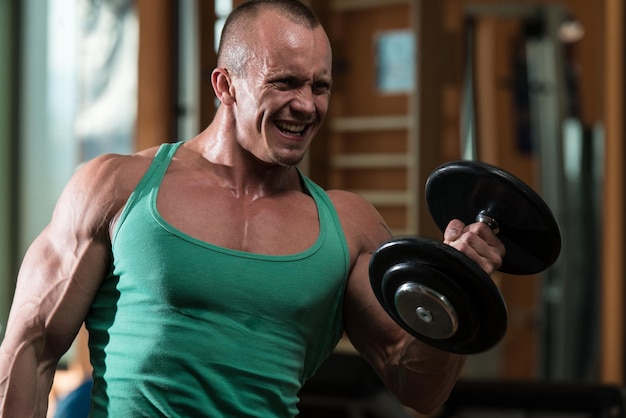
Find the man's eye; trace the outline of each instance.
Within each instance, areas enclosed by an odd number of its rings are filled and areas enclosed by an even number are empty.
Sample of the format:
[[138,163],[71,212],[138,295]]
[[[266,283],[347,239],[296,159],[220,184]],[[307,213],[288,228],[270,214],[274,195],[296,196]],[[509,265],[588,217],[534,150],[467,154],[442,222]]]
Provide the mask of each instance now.
[[317,83],[313,85],[313,91],[317,94],[322,94],[328,92],[330,89],[330,84],[326,83]]
[[287,79],[278,79],[280,80],[276,80],[272,83],[276,86],[280,88],[285,88],[289,87],[293,85],[293,83],[291,80]]

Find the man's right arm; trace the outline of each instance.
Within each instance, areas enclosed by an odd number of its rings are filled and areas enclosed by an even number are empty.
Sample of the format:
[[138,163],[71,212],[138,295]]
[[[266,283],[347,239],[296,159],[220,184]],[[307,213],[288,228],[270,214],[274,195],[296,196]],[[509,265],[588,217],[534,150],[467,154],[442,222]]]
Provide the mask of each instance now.
[[59,358],[70,346],[82,324],[92,301],[106,273],[111,261],[111,250],[109,228],[116,213],[120,210],[128,196],[127,187],[116,179],[122,178],[118,169],[124,157],[102,156],[88,163],[75,174],[64,190],[54,211],[51,221],[31,245],[25,256],[20,270],[4,339],[0,348],[0,417],[45,417],[49,393]]

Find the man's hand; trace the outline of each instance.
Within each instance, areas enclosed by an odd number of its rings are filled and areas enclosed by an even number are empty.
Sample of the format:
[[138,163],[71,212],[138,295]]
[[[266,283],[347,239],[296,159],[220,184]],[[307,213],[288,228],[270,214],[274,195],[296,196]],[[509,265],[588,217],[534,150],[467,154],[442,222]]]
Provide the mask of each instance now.
[[457,219],[453,219],[447,226],[444,232],[444,243],[449,245],[464,253],[477,263],[480,267],[490,275],[494,273],[501,266],[503,257],[505,253],[505,247],[491,228],[486,224],[482,222],[477,222],[467,225]]

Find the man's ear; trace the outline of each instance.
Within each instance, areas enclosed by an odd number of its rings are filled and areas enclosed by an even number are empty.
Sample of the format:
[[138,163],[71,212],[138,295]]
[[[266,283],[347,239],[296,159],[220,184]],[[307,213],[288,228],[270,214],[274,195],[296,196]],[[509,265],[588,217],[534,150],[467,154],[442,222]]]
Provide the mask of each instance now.
[[217,68],[212,71],[211,78],[212,86],[216,96],[220,102],[226,105],[232,105],[235,101],[234,94],[234,88],[232,84],[232,80],[229,73],[227,69],[223,68]]

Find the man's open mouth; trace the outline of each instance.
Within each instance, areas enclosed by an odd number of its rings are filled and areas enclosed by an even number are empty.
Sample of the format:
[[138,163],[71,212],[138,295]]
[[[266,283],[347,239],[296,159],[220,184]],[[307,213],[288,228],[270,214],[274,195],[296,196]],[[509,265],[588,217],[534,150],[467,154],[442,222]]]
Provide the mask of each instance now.
[[289,135],[295,135],[299,136],[303,133],[306,128],[307,124],[296,124],[279,121],[275,122],[275,126],[282,132]]

